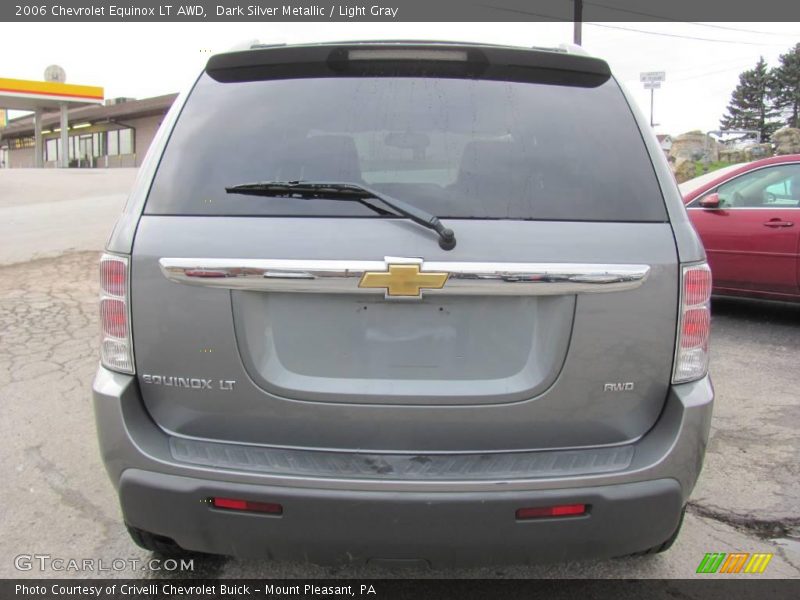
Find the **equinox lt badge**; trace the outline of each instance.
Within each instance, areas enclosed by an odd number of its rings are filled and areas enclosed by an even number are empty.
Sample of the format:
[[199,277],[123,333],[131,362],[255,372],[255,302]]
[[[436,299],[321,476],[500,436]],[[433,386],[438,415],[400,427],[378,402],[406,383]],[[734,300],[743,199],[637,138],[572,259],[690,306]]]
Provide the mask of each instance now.
[[200,390],[211,390],[218,389],[222,391],[233,391],[235,384],[235,380],[216,380],[201,378],[191,378],[161,375],[142,374],[142,381],[147,384],[158,385],[181,388],[186,388]]

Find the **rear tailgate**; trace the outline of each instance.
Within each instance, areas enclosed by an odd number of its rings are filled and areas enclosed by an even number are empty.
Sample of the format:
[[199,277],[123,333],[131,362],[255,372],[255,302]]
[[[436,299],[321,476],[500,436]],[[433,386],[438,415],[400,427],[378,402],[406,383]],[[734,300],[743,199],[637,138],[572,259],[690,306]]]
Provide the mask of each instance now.
[[[146,404],[159,425],[180,434],[233,441],[305,447],[423,450],[477,450],[584,446],[617,443],[640,436],[652,425],[661,410],[669,383],[676,325],[677,267],[669,225],[495,222],[489,232],[481,222],[459,222],[459,248],[447,254],[395,222],[260,219],[145,217],[140,224],[134,256],[132,310],[137,366]],[[420,302],[391,302],[378,295],[238,291],[170,282],[158,263],[164,257],[251,259],[342,256],[360,258],[380,256],[388,247],[397,255],[424,255],[429,260],[614,264],[624,255],[650,267],[646,281],[636,289],[615,292],[537,296],[424,296]],[[210,380],[210,389],[152,384],[152,376]],[[634,389],[607,390],[607,385],[629,382]],[[505,239],[529,240],[508,248]],[[564,245],[563,239],[585,240]]]

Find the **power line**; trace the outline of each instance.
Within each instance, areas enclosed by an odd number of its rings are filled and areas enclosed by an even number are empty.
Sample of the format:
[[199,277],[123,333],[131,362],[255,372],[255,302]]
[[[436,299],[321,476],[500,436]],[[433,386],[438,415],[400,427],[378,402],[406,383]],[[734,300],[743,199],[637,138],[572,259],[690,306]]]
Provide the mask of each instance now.
[[770,32],[747,29],[705,23],[693,22],[688,22],[689,24],[711,28],[734,31],[740,32],[760,34],[773,36],[776,35],[791,37],[796,38],[800,37],[800,34],[790,33]]
[[[670,74],[676,73],[694,77],[699,70],[705,70],[712,69],[716,72],[723,72],[728,69],[743,69],[755,64],[755,58],[751,56],[741,56],[722,61],[716,61],[708,63],[697,63],[686,66],[670,67]],[[630,69],[634,70],[640,66],[640,58],[636,57],[623,61],[614,61],[618,68],[622,65],[623,71]],[[674,81],[677,79],[671,78],[670,81]]]
[[568,24],[572,21],[565,21],[563,18],[555,16],[543,14],[525,10],[508,8],[509,7],[492,6],[490,7],[497,11],[538,17],[547,21]]
[[[629,9],[621,8],[597,2],[585,0],[584,4],[603,8],[614,11],[657,19],[662,21],[671,22],[676,22],[675,19],[662,16],[651,13]],[[778,35],[794,37],[799,37],[798,34],[784,33],[778,33],[726,26],[695,22],[685,22],[688,24],[703,27],[764,35]]]
[[748,42],[739,40],[725,40],[713,38],[706,38],[694,36],[690,36],[660,32],[648,31],[639,29],[591,22],[593,23],[586,22],[585,25],[627,31],[672,38],[686,39],[709,42],[735,44],[740,45],[763,46],[775,46],[779,45],[783,46],[785,44],[771,43]]
[[673,82],[681,82],[699,78],[702,77],[710,77],[714,75],[721,74],[732,74],[735,67],[730,68],[711,71],[688,76],[684,77],[674,78],[670,80]]
[[[733,61],[725,61],[700,65],[695,65],[687,69],[675,68],[670,68],[670,73],[681,73],[685,74],[678,77],[670,77],[669,82],[682,82],[708,76],[708,77],[720,74],[726,74],[741,73],[741,71],[753,66],[755,62],[749,58],[740,58]],[[706,68],[701,72],[693,72],[699,68]]]
[[675,21],[672,19],[650,13],[633,10],[629,9],[625,9],[607,5],[601,3],[595,2],[585,1],[584,4],[608,9],[614,11],[642,16],[649,17],[657,19],[664,21]]
[[693,64],[687,67],[680,67],[670,68],[670,73],[690,73],[699,69],[707,69],[711,68],[715,69],[726,69],[743,68],[749,65],[755,64],[755,59],[751,56],[746,56],[742,57],[737,57],[722,61],[718,61],[707,63],[701,63]]
[[[618,26],[593,22],[583,22],[584,25],[614,29],[658,36],[699,41],[755,46],[783,46],[783,43],[768,43],[750,42],[739,40],[727,40],[715,38],[708,38],[643,30],[635,28]],[[537,17],[551,22],[570,23],[562,18],[526,10],[503,7],[493,7],[499,11]],[[593,2],[584,2],[590,4],[608,9],[660,19],[666,22],[676,23],[674,20],[648,13],[617,8]],[[757,32],[753,30],[748,30],[752,33],[763,33],[769,35],[793,35],[791,34],[774,34],[766,32]],[[711,27],[729,29],[740,31],[748,31],[711,25],[706,26]],[[697,23],[688,23],[694,25],[705,26],[707,24]]]

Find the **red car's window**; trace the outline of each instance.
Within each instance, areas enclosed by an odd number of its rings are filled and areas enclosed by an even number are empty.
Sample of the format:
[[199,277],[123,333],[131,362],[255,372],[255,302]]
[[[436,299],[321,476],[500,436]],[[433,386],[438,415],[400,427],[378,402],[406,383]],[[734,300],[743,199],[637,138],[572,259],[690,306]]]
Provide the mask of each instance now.
[[[782,164],[751,171],[722,184],[705,195],[716,192],[720,199],[720,208],[800,208],[800,164]],[[690,206],[697,206],[702,198],[698,198]]]

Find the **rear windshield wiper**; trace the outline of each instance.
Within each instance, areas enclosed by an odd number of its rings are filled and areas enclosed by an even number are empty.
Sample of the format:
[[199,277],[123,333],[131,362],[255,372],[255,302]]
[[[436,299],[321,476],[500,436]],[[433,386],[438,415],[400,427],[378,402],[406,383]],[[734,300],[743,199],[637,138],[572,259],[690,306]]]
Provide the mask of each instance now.
[[227,193],[269,197],[287,197],[303,199],[327,199],[359,202],[382,214],[390,214],[372,204],[364,201],[368,199],[376,199],[400,215],[407,218],[420,225],[436,232],[439,236],[439,246],[445,250],[452,250],[456,245],[455,235],[452,229],[445,227],[437,217],[411,204],[355,183],[314,182],[310,181],[266,181],[268,182],[247,183],[224,188]]

